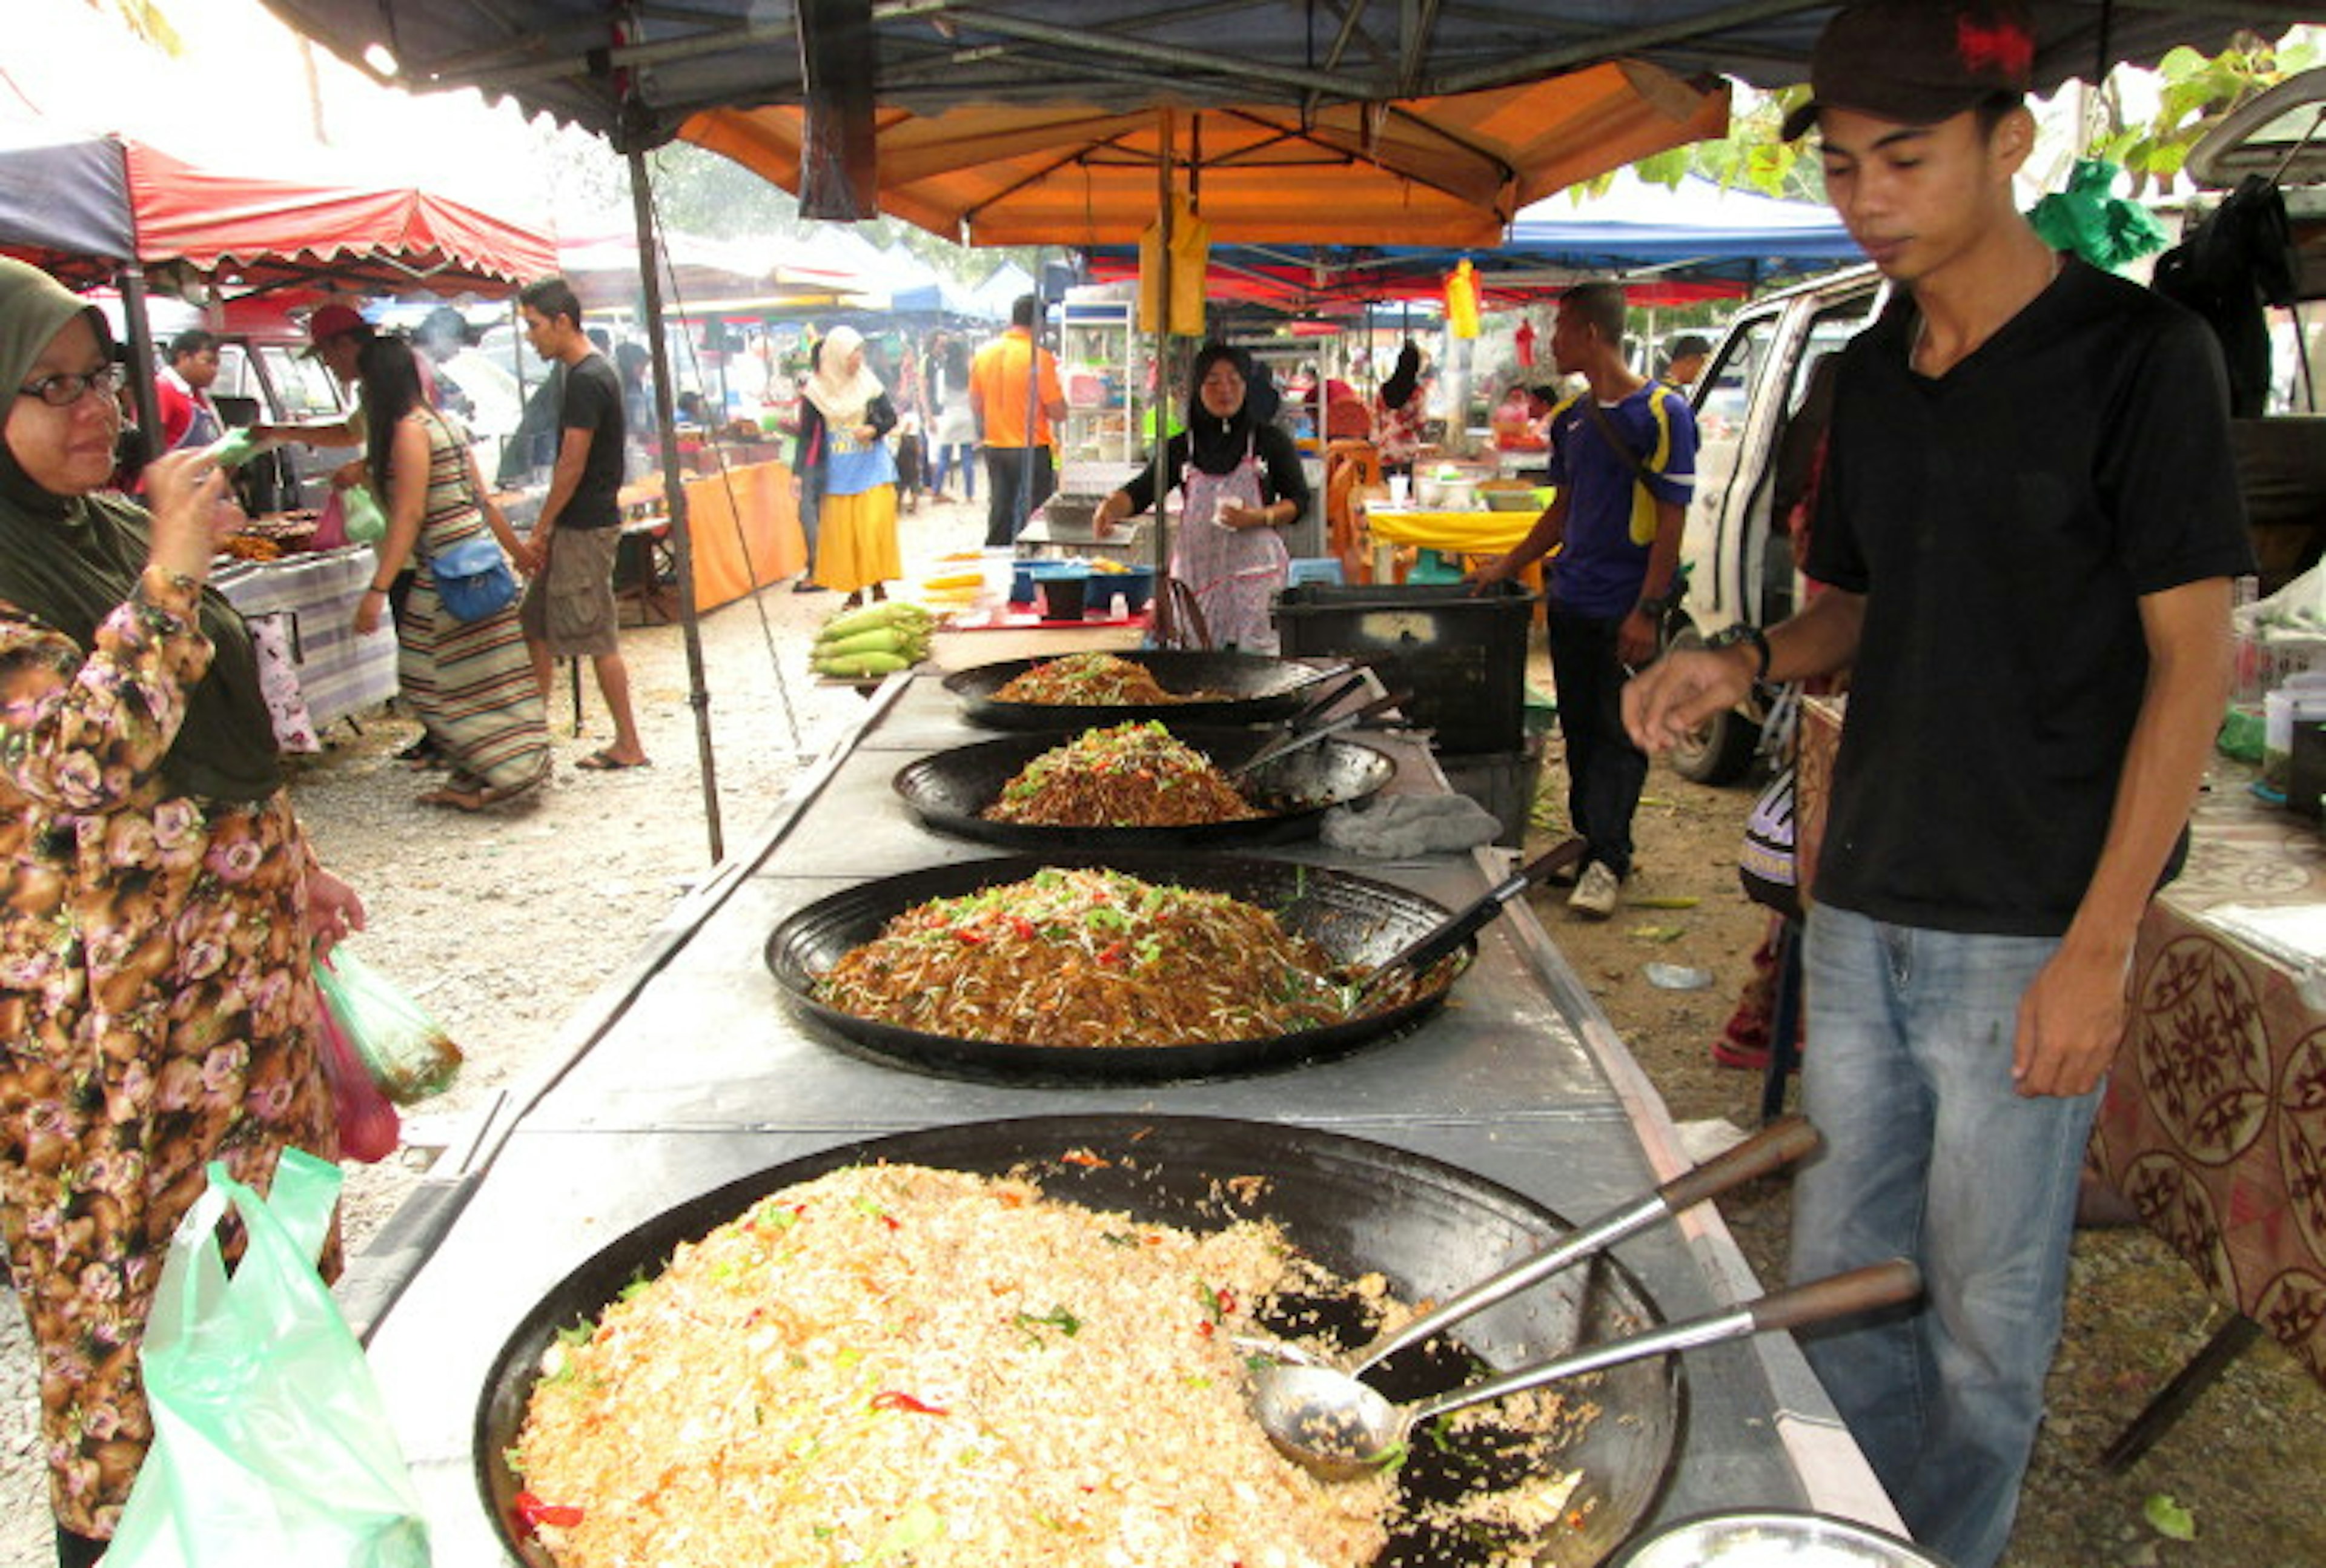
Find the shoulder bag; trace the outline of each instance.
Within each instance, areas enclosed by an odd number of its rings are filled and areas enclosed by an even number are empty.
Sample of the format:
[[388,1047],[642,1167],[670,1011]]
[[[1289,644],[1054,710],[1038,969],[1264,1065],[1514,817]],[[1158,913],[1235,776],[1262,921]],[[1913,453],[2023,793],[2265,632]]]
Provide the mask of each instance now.
[[[429,556],[429,562],[438,596],[447,613],[462,623],[472,623],[494,616],[517,600],[519,590],[515,575],[498,542],[488,530]],[[471,476],[467,473],[464,452],[464,483],[472,509],[483,511]]]
[[1763,725],[1760,751],[1771,759],[1774,772],[1749,813],[1739,856],[1739,878],[1746,897],[1797,923],[1806,914],[1796,845],[1797,763],[1793,745],[1800,696],[1798,684],[1789,684],[1782,691]]

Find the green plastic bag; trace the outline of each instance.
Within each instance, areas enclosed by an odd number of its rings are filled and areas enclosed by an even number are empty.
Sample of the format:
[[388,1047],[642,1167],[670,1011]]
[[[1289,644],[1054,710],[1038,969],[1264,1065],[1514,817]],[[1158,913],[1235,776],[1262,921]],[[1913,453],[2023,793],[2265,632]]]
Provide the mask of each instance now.
[[340,492],[345,537],[349,543],[377,543],[386,533],[386,519],[378,501],[368,485],[348,486]]
[[395,1104],[411,1105],[449,1087],[462,1060],[462,1053],[439,1024],[396,984],[363,961],[346,943],[338,943],[328,956],[315,960],[314,975],[330,1012],[355,1047],[374,1083]]
[[[232,1180],[220,1162],[208,1165],[209,1187],[177,1228],[161,1276],[141,1357],[156,1437],[133,1489],[106,1560],[111,1568],[246,1568],[266,1563],[306,1568],[427,1568],[431,1549],[417,1496],[366,1358],[315,1268],[341,1181],[338,1167],[297,1150],[284,1151],[267,1199]],[[243,1220],[248,1249],[228,1279],[216,1230],[229,1209]]]

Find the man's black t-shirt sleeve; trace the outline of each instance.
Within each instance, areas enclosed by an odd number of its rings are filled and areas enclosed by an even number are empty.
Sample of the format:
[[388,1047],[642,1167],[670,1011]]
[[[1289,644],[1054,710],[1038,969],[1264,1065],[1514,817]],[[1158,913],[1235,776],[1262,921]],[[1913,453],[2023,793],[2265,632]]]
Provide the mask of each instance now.
[[584,528],[616,526],[620,521],[619,493],[623,473],[625,431],[622,393],[617,375],[601,356],[591,355],[571,368],[567,376],[559,421],[563,431],[583,430],[592,437],[580,484],[558,522],[560,526]]

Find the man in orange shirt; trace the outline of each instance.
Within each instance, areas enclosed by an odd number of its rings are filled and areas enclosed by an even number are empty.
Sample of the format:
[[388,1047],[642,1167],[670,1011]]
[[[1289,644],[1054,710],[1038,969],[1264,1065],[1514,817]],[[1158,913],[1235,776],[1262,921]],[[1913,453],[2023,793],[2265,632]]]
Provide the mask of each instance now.
[[1051,449],[1053,422],[1064,421],[1065,405],[1055,356],[1034,343],[1037,299],[1029,293],[1013,302],[1011,328],[979,350],[971,365],[969,399],[986,456],[990,486],[986,545],[996,548],[1012,544],[1032,508],[1048,498],[1056,487]]

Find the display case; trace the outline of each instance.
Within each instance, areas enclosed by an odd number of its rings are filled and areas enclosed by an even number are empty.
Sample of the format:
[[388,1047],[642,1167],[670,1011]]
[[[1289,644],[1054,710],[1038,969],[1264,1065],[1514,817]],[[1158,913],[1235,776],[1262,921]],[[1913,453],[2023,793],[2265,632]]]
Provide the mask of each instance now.
[[1134,301],[1127,298],[1077,299],[1075,290],[1060,304],[1060,375],[1068,411],[1062,434],[1065,460],[1070,464],[1108,464],[1134,469],[1143,459],[1145,434],[1140,425],[1150,356],[1137,329]]

